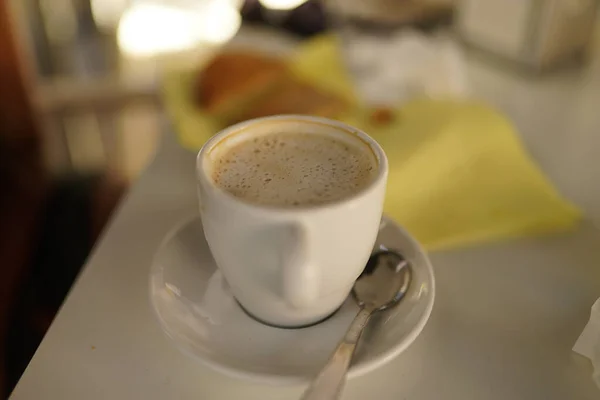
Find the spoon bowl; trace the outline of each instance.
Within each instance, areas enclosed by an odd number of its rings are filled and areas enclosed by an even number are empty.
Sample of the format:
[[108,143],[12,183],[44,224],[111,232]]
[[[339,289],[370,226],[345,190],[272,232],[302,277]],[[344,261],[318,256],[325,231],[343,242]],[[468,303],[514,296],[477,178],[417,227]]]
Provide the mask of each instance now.
[[395,305],[403,298],[407,291],[412,280],[412,270],[409,263],[399,253],[388,250],[380,250],[371,256],[363,272],[358,279],[355,284],[352,291],[353,296],[360,307],[370,307],[377,311],[382,311]]
[[387,309],[399,303],[409,288],[412,277],[410,265],[399,253],[385,249],[372,254],[363,272],[354,285],[352,292],[359,306],[360,310],[350,325],[343,339],[331,356],[328,362],[313,381],[302,397],[302,400],[334,400],[340,398],[346,379],[346,375],[360,337],[369,320],[373,313]]

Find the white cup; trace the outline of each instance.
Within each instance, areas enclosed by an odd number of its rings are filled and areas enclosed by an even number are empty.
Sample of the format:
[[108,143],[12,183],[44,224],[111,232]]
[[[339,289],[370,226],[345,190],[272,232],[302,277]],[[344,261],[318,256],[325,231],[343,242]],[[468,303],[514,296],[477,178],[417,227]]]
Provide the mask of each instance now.
[[[196,165],[201,218],[207,242],[217,265],[228,283],[235,298],[249,314],[268,324],[285,327],[295,327],[313,324],[327,317],[338,309],[347,297],[370,256],[379,229],[388,172],[387,159],[381,147],[365,133],[337,121],[308,116],[282,115],[251,120],[234,125],[213,136],[199,152]],[[265,206],[247,203],[219,188],[212,179],[212,168],[218,161],[216,148],[256,134],[267,134],[271,132],[308,132],[338,137],[350,134],[365,150],[375,155],[378,163],[376,177],[368,186],[341,200],[321,205],[292,208]]]

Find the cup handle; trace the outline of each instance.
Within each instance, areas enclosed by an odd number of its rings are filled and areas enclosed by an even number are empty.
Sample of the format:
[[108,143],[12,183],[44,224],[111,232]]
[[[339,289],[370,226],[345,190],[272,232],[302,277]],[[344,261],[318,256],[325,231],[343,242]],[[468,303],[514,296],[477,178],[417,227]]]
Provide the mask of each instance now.
[[299,224],[295,224],[290,226],[286,244],[282,253],[282,266],[281,271],[283,294],[285,300],[292,308],[303,308],[309,306],[314,303],[318,296],[318,290],[319,272],[314,264],[311,263],[310,255],[311,251],[310,246],[308,229],[303,225]]

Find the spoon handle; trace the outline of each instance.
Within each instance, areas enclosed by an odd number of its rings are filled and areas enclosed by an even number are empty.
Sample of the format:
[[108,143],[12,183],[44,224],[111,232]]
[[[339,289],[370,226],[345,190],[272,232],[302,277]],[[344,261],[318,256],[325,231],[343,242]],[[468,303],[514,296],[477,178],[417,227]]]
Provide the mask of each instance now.
[[332,400],[339,399],[346,380],[346,374],[354,353],[357,344],[363,330],[373,313],[373,309],[362,308],[350,325],[343,340],[339,344],[327,363],[313,381],[309,387],[304,393],[300,400]]

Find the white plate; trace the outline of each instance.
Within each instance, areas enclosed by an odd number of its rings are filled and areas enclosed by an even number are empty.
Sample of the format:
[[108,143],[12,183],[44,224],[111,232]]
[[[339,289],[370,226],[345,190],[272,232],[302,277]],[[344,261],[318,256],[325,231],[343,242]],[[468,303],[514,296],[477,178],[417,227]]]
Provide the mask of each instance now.
[[[283,329],[266,326],[247,316],[234,299],[214,262],[204,237],[200,217],[195,217],[174,229],[166,238],[155,255],[150,276],[150,300],[162,329],[179,349],[209,366],[226,374],[264,383],[277,384],[303,382],[313,377],[323,366],[358,310],[350,296],[340,310],[327,320],[314,326],[300,329]],[[413,280],[406,296],[398,306],[376,315],[362,337],[349,373],[350,378],[364,374],[386,363],[406,349],[416,338],[424,327],[433,307],[435,288],[432,268],[426,255],[418,244],[407,232],[384,216],[378,238],[378,247],[385,243],[387,247],[399,251],[413,266]]]

